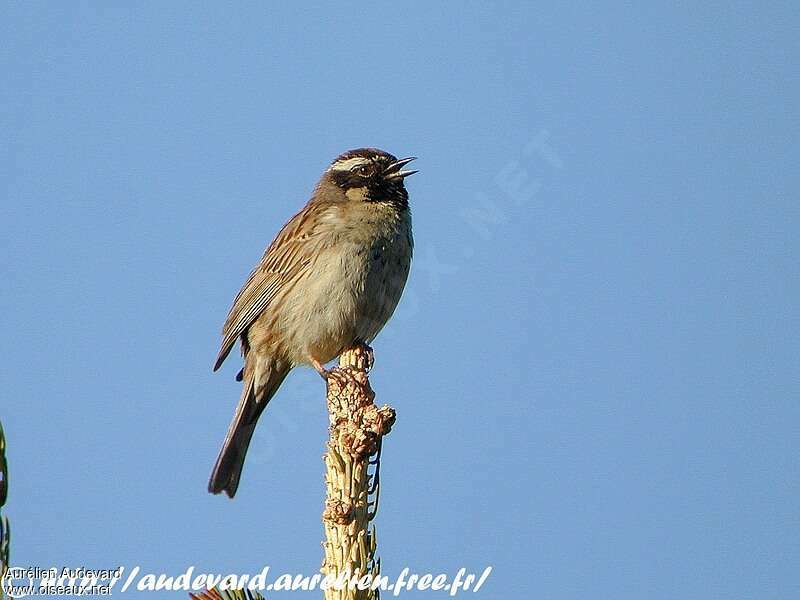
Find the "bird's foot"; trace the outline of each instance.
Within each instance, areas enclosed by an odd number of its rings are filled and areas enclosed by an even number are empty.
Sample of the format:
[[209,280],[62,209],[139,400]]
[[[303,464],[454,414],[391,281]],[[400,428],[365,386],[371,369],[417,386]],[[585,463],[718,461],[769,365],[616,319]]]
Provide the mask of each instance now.
[[363,342],[362,347],[366,354],[366,370],[369,371],[373,368],[374,364],[374,354],[373,350],[370,346]]
[[339,388],[343,388],[347,386],[352,377],[345,369],[335,367],[327,370],[318,360],[311,358],[311,364],[324,380],[328,383],[332,380],[337,384]]
[[352,347],[346,348],[340,355],[340,365],[369,372],[374,367],[374,354],[372,348],[365,343],[360,341],[355,343]]

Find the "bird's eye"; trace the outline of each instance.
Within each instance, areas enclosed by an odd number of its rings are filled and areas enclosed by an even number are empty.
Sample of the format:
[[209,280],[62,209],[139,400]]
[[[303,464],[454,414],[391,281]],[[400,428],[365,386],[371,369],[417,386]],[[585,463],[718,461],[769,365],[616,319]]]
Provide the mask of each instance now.
[[367,165],[363,165],[357,169],[357,173],[359,176],[366,177],[370,175],[370,167]]

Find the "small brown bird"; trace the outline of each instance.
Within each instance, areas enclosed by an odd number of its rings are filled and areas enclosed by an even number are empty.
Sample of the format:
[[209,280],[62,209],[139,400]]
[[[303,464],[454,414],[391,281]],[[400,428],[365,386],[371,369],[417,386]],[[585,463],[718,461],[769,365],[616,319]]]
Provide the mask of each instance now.
[[243,392],[209,481],[209,492],[216,494],[224,491],[231,499],[237,491],[246,452],[258,419],[290,370],[298,365],[311,365],[326,379],[329,372],[322,366],[356,343],[371,343],[391,316],[400,299],[409,272],[413,245],[410,212],[404,178],[418,171],[402,169],[415,158],[400,159],[375,148],[362,148],[341,154],[323,174],[306,206],[282,228],[237,296],[225,322],[221,348],[213,370],[217,371],[236,342],[240,340],[245,365],[236,378],[243,381]]

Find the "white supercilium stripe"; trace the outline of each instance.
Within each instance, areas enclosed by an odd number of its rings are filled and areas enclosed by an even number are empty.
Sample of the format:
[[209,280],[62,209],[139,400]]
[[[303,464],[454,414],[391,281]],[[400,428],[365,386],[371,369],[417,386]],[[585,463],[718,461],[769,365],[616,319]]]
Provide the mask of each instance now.
[[349,171],[355,168],[360,166],[369,164],[370,160],[366,158],[362,157],[353,157],[344,160],[338,161],[334,163],[330,166],[329,170],[345,171]]

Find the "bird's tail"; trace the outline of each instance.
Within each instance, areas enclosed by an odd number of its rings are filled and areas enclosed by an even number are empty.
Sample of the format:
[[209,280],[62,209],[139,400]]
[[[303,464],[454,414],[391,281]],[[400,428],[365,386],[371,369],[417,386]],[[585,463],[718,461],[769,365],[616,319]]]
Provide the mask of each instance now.
[[[243,392],[211,475],[208,487],[209,493],[218,494],[224,491],[232,499],[237,490],[247,450],[260,415],[287,375],[288,369],[272,366],[262,379],[256,377],[255,369],[245,369]],[[256,389],[255,379],[261,379],[264,383]]]

